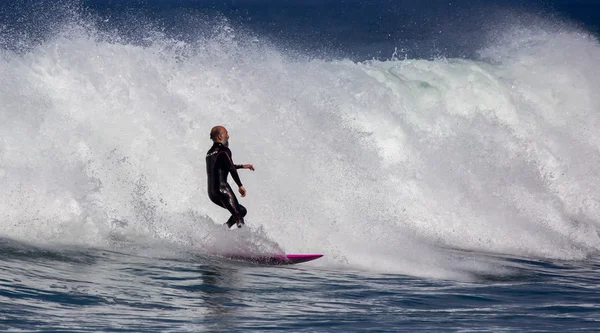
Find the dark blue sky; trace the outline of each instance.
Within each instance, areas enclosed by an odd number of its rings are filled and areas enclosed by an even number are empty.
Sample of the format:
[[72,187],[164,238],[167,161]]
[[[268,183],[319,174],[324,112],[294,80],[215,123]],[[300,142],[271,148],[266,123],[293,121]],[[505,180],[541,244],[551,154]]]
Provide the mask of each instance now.
[[411,57],[431,57],[441,55],[451,57],[474,57],[478,49],[487,42],[490,34],[514,24],[528,25],[544,24],[546,28],[578,28],[596,35],[600,34],[600,0],[481,0],[477,1],[465,0],[446,1],[432,0],[268,0],[93,0],[52,2],[31,0],[15,0],[0,3],[0,17],[4,44],[25,32],[32,39],[39,39],[59,22],[67,20],[74,10],[82,17],[95,23],[101,30],[116,31],[132,40],[141,39],[149,30],[157,29],[172,37],[187,40],[196,40],[225,18],[230,25],[239,30],[246,30],[277,45],[283,49],[297,51],[307,54],[347,57],[355,59],[388,58],[397,47]]

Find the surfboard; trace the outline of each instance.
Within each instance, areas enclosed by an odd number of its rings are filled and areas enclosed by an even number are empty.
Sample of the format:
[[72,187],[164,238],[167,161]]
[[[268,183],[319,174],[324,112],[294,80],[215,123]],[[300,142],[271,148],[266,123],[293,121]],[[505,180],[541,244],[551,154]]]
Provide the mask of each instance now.
[[229,259],[247,262],[262,265],[274,266],[285,265],[291,265],[311,261],[322,257],[322,254],[279,254],[273,255],[231,254],[225,255],[225,257]]

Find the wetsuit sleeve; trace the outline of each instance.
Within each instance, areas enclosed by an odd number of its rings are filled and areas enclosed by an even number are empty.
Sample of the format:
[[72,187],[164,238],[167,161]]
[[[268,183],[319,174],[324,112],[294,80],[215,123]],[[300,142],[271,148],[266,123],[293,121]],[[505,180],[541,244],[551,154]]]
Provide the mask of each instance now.
[[231,158],[231,154],[230,151],[225,151],[222,158],[225,158],[226,160],[225,162],[235,182],[238,186],[239,187],[243,186],[239,177],[236,166],[233,162]]
[[234,165],[236,169],[240,169],[244,167],[243,166],[242,164],[234,164]]

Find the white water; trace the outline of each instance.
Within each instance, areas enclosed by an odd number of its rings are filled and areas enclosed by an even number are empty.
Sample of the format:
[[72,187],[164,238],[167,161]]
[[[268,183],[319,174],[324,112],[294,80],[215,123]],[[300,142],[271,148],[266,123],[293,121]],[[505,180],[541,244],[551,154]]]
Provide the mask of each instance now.
[[583,259],[600,250],[600,171],[600,95],[599,42],[588,35],[565,31],[552,33],[515,28],[481,54],[487,62],[449,59],[354,62],[290,59],[273,47],[239,45],[234,32],[227,28],[194,46],[157,36],[144,47],[116,41],[103,41],[73,25],[24,55],[3,51],[0,62],[0,234],[37,243],[70,243],[109,246],[116,240],[173,242],[194,248],[229,244],[221,226],[229,214],[207,199],[204,156],[211,143],[207,136],[211,127],[218,124],[228,127],[235,163],[253,163],[257,171],[240,170],[248,195],[240,201],[248,210],[248,230],[238,233],[260,248],[276,242],[287,252],[323,252],[326,256],[319,264],[438,277],[455,277],[463,270],[499,270],[482,263],[465,263],[448,256],[443,247],[566,260]]

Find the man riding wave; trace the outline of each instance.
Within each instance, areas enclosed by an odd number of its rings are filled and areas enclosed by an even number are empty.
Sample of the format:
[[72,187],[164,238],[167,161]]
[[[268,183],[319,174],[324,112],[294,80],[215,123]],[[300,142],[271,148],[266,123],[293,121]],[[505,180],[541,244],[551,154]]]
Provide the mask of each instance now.
[[230,228],[235,224],[240,228],[244,223],[244,218],[247,213],[246,208],[239,203],[227,180],[230,173],[238,187],[238,190],[243,198],[246,194],[246,190],[242,184],[236,169],[249,169],[254,171],[253,164],[234,164],[232,158],[231,150],[228,148],[229,144],[229,135],[227,130],[222,126],[216,126],[211,129],[210,138],[213,142],[213,146],[208,151],[206,157],[206,163],[208,183],[208,195],[212,202],[228,210],[232,215],[225,224]]

